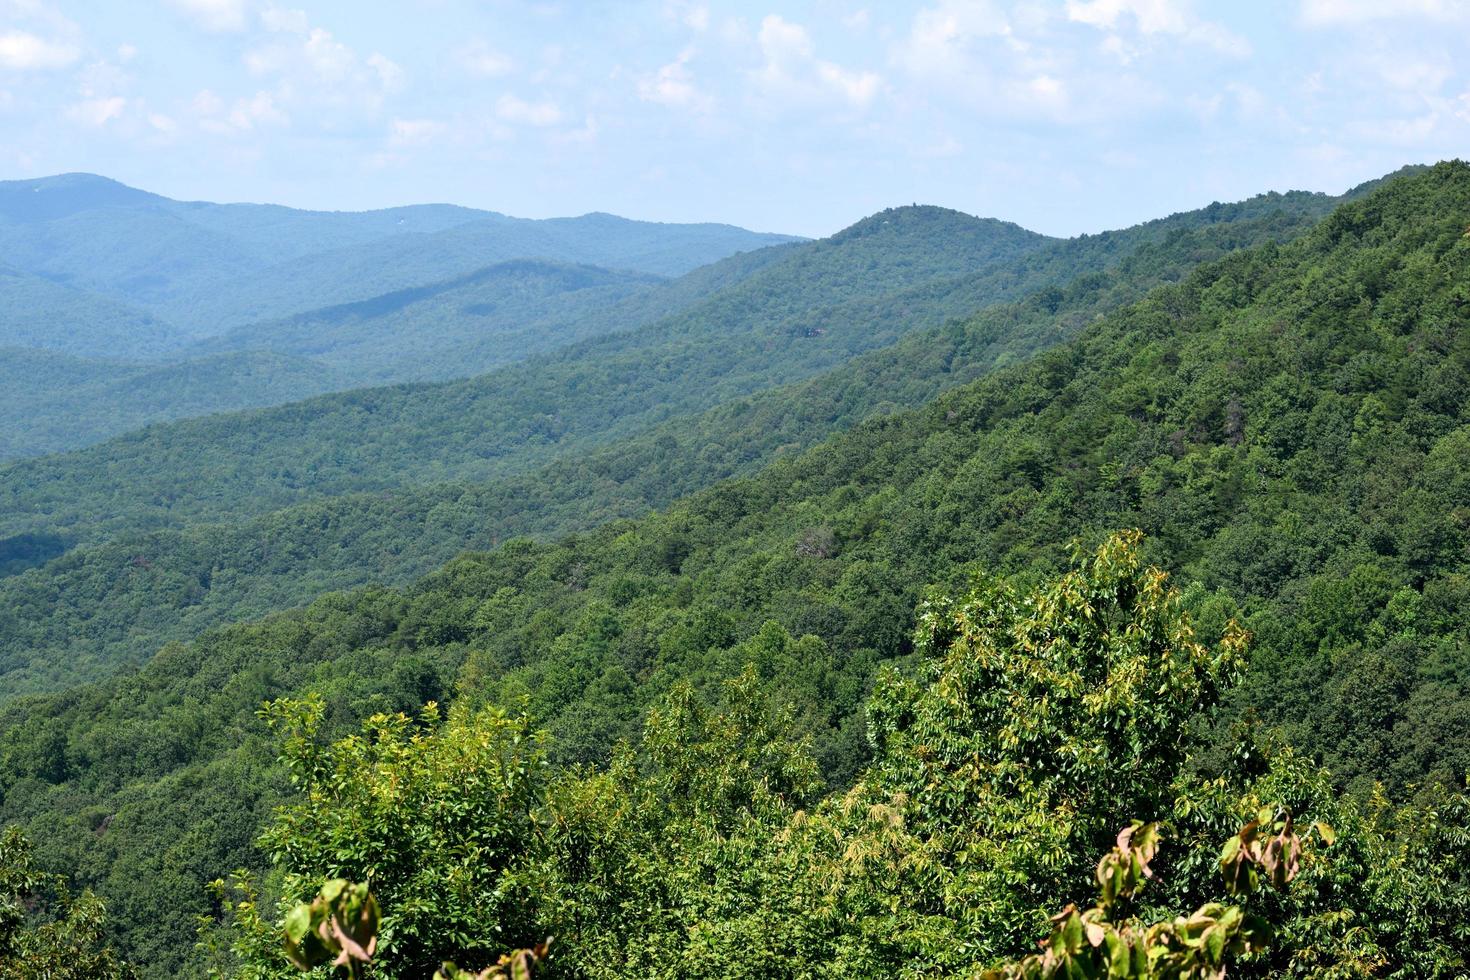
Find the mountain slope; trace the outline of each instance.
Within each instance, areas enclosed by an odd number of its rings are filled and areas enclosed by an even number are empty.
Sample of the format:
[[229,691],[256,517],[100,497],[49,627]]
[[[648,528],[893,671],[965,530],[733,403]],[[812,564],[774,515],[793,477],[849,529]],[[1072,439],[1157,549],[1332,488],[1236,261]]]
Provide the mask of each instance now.
[[79,356],[105,357],[127,349],[141,356],[152,356],[178,347],[186,341],[184,333],[145,312],[108,298],[58,284],[0,263],[0,346],[56,351]]
[[472,375],[604,332],[618,321],[596,314],[662,281],[650,276],[524,259],[494,265],[459,278],[387,294],[364,301],[316,310],[284,320],[239,328],[198,346],[200,350],[261,350],[309,357],[332,367],[352,387],[392,382],[434,380]]
[[469,273],[499,260],[532,257],[673,276],[740,251],[793,240],[788,236],[758,234],[724,225],[678,225],[631,221],[606,215],[539,221],[440,205],[362,212],[310,212],[265,205],[228,205],[174,201],[90,175],[72,174],[34,180],[0,182],[0,261],[44,278],[139,306],[192,335],[203,336],[255,320],[279,318],[328,304],[343,303]]
[[[583,451],[677,415],[702,410],[729,398],[816,373],[955,312],[941,304],[872,308],[873,315],[829,318],[824,303],[873,301],[909,285],[999,265],[1048,241],[1016,227],[931,207],[885,212],[832,239],[801,245],[742,281],[680,314],[636,331],[604,336],[467,381],[354,391],[255,413],[183,422],[152,428],[75,453],[0,467],[0,536],[45,528],[96,539],[101,533],[219,515],[256,513],[313,497],[454,478],[481,478],[525,470],[564,452]],[[124,485],[128,500],[115,498]]]
[[[992,307],[967,320],[907,335],[897,343],[803,382],[731,401],[699,416],[671,419],[640,435],[589,454],[574,454],[531,473],[478,485],[461,483],[345,497],[304,504],[234,526],[205,526],[143,534],[125,534],[0,585],[0,665],[0,694],[60,687],[142,659],[166,639],[185,639],[206,626],[304,602],[323,590],[365,583],[406,581],[467,548],[484,547],[513,535],[587,529],[614,518],[635,517],[726,477],[751,471],[778,456],[791,455],[871,415],[922,404],[934,395],[1071,337],[1103,313],[1137,299],[1152,286],[1181,279],[1193,266],[1240,248],[1292,237],[1308,229],[1322,200],[1303,195],[1299,213],[1251,204],[1182,215],[1097,242],[1066,242],[1065,251],[1081,274],[1064,289],[1049,286],[1024,302]],[[941,294],[983,295],[1001,272],[942,283]],[[1065,266],[1061,258],[1038,260],[1034,252],[1023,260],[1042,284],[1056,280]],[[921,301],[904,291],[881,300],[911,316]]]
[[165,363],[131,363],[79,358],[32,349],[0,348],[0,416],[10,421],[0,431],[0,459],[63,451],[161,421],[264,406],[344,387],[347,382],[326,365],[301,357],[259,352],[228,353]]
[[[445,282],[438,282],[269,323],[240,328],[221,338],[193,342],[149,315],[131,311],[107,299],[16,272],[28,289],[0,293],[20,311],[10,323],[19,347],[0,356],[0,388],[7,382],[17,410],[0,438],[0,460],[80,448],[146,424],[223,411],[282,404],[366,384],[468,376],[582,339],[637,327],[678,312],[782,258],[782,248],[774,247],[731,256],[673,280],[534,260],[516,260]],[[38,348],[75,337],[74,345],[109,356],[129,348],[156,355],[148,372],[137,362],[95,358],[65,368]],[[66,309],[63,300],[80,309],[62,327],[40,321],[29,309]],[[218,370],[231,363],[250,366],[237,378],[227,378]],[[133,390],[126,381],[147,374],[149,390]],[[219,352],[251,351],[251,359],[219,359]],[[258,370],[273,362],[281,369],[269,377]]]
[[972,564],[1032,573],[1065,565],[1069,539],[1119,526],[1143,526],[1162,562],[1180,572],[1203,633],[1213,633],[1237,605],[1258,636],[1246,706],[1311,727],[1340,774],[1387,779],[1397,791],[1424,775],[1452,780],[1470,766],[1470,589],[1470,321],[1470,167],[1456,162],[1401,181],[1339,211],[1298,242],[1233,255],[1092,324],[1076,342],[952,392],[922,410],[883,417],[750,478],[713,487],[656,516],[541,545],[521,542],[457,561],[410,588],[328,595],[306,610],[213,632],[192,645],[169,647],[139,673],[47,698],[22,699],[0,709],[0,817],[24,822],[56,866],[73,867],[111,899],[123,946],[159,975],[177,975],[187,951],[155,927],[160,915],[211,911],[200,885],[224,869],[257,861],[252,834],[285,786],[254,710],[264,697],[315,690],[332,706],[328,729],[341,732],[363,715],[451,696],[468,703],[530,696],[530,708],[557,731],[563,759],[603,759],[615,736],[633,731],[642,705],[681,678],[706,686],[749,662],[791,708],[834,779],[854,773],[866,744],[857,710],[875,664],[908,654],[914,605],[924,581],[961,581]]

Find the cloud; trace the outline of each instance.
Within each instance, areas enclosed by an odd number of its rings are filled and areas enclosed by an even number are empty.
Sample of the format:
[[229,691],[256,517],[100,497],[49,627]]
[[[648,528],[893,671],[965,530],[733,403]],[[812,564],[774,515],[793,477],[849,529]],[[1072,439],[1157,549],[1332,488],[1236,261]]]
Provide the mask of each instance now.
[[392,119],[390,126],[389,139],[390,145],[397,147],[422,146],[432,142],[448,129],[445,123],[430,119]]
[[689,109],[698,112],[707,112],[713,107],[713,100],[696,87],[688,65],[694,54],[693,48],[686,48],[674,61],[662,67],[656,72],[639,79],[637,87],[639,96],[642,100],[672,107]]
[[503,121],[515,124],[539,127],[546,127],[554,125],[562,119],[562,113],[559,107],[551,101],[527,102],[513,95],[505,94],[496,103],[496,114]]
[[247,25],[247,11],[246,0],[170,0],[171,5],[189,17],[204,30],[212,32],[235,32],[244,30]]
[[874,72],[848,69],[834,63],[816,58],[813,44],[806,28],[772,13],[762,20],[757,39],[765,63],[753,74],[757,83],[769,93],[783,98],[808,101],[825,96],[835,95],[853,107],[862,108],[870,104],[881,89],[883,79]]
[[239,99],[234,103],[228,118],[230,125],[239,130],[253,129],[259,126],[282,125],[289,123],[289,116],[277,105],[275,97],[272,93],[262,91],[247,99]]
[[304,10],[283,8],[272,5],[264,9],[260,15],[261,25],[270,32],[305,34],[309,31],[309,20]]
[[330,83],[344,81],[349,77],[356,63],[356,57],[350,48],[335,39],[328,30],[317,28],[309,31],[300,51],[311,71],[322,81]]
[[991,3],[980,0],[944,0],[935,6],[921,9],[916,15],[907,37],[897,48],[894,59],[915,74],[953,75],[964,72],[975,54],[975,47],[984,41],[1011,36],[1011,27],[1005,15]]
[[87,99],[72,105],[66,111],[67,118],[92,127],[100,127],[121,116],[127,105],[126,100],[118,95],[104,98]]
[[848,102],[857,106],[867,106],[878,93],[881,83],[881,77],[871,71],[853,71],[829,62],[818,62],[816,66],[818,77],[831,89],[839,93]]
[[380,53],[375,52],[366,59],[366,63],[378,77],[379,82],[385,91],[391,92],[399,90],[403,85],[404,73],[400,66]]
[[64,109],[65,116],[72,121],[89,127],[100,128],[113,121],[122,119],[131,102],[141,109],[144,104],[142,99],[132,100],[126,95],[133,86],[134,78],[120,66],[104,59],[87,64],[76,76],[78,100]]
[[212,91],[205,89],[196,94],[190,106],[201,128],[209,132],[224,134],[238,134],[266,127],[289,125],[290,118],[278,103],[274,94],[263,90],[248,98],[237,99],[227,107],[225,102]]
[[22,71],[27,70],[43,70],[64,68],[74,63],[81,54],[73,45],[48,41],[30,33],[14,30],[0,33],[0,68]]
[[678,23],[696,32],[704,32],[709,28],[711,21],[710,11],[707,5],[687,0],[666,0],[664,7],[664,17]]
[[1237,57],[1248,57],[1252,51],[1249,41],[1235,34],[1220,24],[1197,17],[1183,0],[1067,0],[1066,11],[1069,20],[1114,33],[1110,39],[1114,53],[1123,53],[1127,50],[1115,40],[1125,25],[1130,24],[1142,35],[1166,35],[1210,47],[1222,53]]
[[274,26],[273,38],[245,52],[243,62],[248,71],[257,77],[275,79],[275,99],[281,103],[309,102],[373,115],[380,109],[386,95],[399,91],[403,86],[405,74],[400,66],[382,54],[375,52],[363,58],[323,27],[312,27],[292,12],[274,8],[265,15]]
[[455,52],[455,59],[468,74],[483,78],[493,78],[505,76],[513,72],[516,64],[510,57],[491,47],[482,40],[475,40]]
[[1444,21],[1470,20],[1470,3],[1465,0],[1302,0],[1300,14],[1302,22],[1309,26],[1320,27],[1364,24],[1375,21],[1410,19],[1414,18]]

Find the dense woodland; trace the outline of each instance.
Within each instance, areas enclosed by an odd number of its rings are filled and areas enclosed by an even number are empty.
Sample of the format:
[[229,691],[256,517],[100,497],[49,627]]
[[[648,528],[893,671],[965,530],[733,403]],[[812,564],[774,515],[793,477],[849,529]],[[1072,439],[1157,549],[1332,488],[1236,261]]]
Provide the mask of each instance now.
[[9,547],[0,636],[8,686],[0,703],[0,822],[19,826],[0,846],[0,957],[101,956],[94,974],[287,976],[279,918],[336,877],[371,884],[383,921],[370,976],[427,978],[446,958],[477,971],[507,951],[556,936],[538,977],[1043,976],[1036,940],[1075,975],[1123,975],[1127,949],[1157,949],[1179,976],[1314,976],[1460,977],[1470,968],[1470,306],[1470,166],[1456,161],[1406,172],[1340,200],[1280,194],[1064,244],[932,208],[886,211],[827,241],[793,246],[679,312],[466,382],[354,392],[255,414],[178,423],[0,471]]
[[[80,447],[152,422],[299,400],[314,394],[373,383],[471,375],[606,329],[625,329],[674,308],[713,277],[703,272],[678,286],[685,274],[745,251],[793,239],[725,226],[653,224],[598,214],[536,222],[458,207],[429,205],[360,213],[298,211],[283,207],[174,201],[91,175],[73,174],[39,180],[0,182],[0,390],[42,391],[0,436],[0,460]],[[74,376],[65,389],[40,388],[30,372],[37,351],[77,358],[46,367]],[[271,373],[249,371],[250,360],[218,356],[221,351],[270,356]],[[218,379],[241,368],[236,385],[221,385]],[[612,301],[633,292],[642,301],[623,306]],[[563,267],[596,266],[578,278]]]
[[[298,505],[244,523],[196,525],[176,532],[122,533],[102,544],[78,547],[46,567],[0,584],[10,614],[0,632],[5,691],[50,689],[150,655],[162,640],[191,636],[203,627],[305,602],[323,591],[372,581],[398,583],[423,574],[467,548],[483,548],[511,536],[589,529],[614,518],[633,517],[732,475],[751,471],[779,455],[791,455],[868,416],[924,404],[938,393],[1068,338],[1099,315],[1236,248],[1297,234],[1311,225],[1311,216],[1276,208],[1249,207],[1178,216],[1165,235],[1148,226],[1111,237],[1129,245],[1083,243],[1083,272],[1064,287],[1039,285],[1026,301],[992,305],[973,317],[915,333],[805,382],[765,390],[692,417],[677,417],[591,453],[559,453],[556,461],[521,476],[484,483],[451,482],[371,494],[354,493]],[[218,472],[204,484],[212,493],[173,501],[174,514],[205,506],[214,517],[233,499],[220,496]],[[1059,263],[1054,259],[1027,266],[1021,282],[1049,283]],[[45,529],[18,537],[22,543],[40,536],[64,549],[66,539]],[[110,491],[99,509],[146,498]],[[289,451],[291,429],[283,428],[274,440]],[[1104,271],[1088,272],[1100,256],[1109,256]],[[388,473],[390,456],[382,455],[378,476]],[[320,496],[325,486],[319,478],[307,489]],[[36,561],[56,555],[31,549]],[[238,463],[248,470],[259,453]],[[233,509],[239,515],[257,498]],[[1302,195],[1302,206],[1321,203]]]

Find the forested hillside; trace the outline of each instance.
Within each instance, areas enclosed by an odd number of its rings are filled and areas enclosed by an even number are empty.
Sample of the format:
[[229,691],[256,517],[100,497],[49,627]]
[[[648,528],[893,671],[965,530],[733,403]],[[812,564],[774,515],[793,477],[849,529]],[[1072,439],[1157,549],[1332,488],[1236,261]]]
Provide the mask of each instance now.
[[[157,923],[217,911],[200,886],[230,868],[281,859],[272,887],[293,894],[315,875],[370,869],[311,850],[351,823],[366,795],[310,796],[257,845],[273,805],[292,797],[256,708],[264,698],[321,696],[323,718],[287,757],[357,728],[366,715],[451,700],[458,726],[483,705],[521,706],[550,731],[550,762],[613,763],[607,776],[581,773],[547,803],[577,831],[517,880],[540,900],[508,934],[463,941],[495,944],[562,923],[570,959],[592,976],[674,959],[694,975],[719,975],[778,921],[777,941],[749,955],[882,972],[910,960],[947,972],[1025,953],[1063,895],[1089,894],[1092,857],[1127,819],[1175,819],[1185,837],[1219,839],[1261,804],[1327,811],[1358,840],[1314,866],[1305,904],[1284,912],[1286,953],[1241,975],[1279,975],[1299,947],[1321,964],[1379,962],[1391,976],[1453,976],[1463,968],[1465,879],[1454,852],[1458,802],[1436,803],[1470,768],[1470,330],[1470,166],[1454,162],[1399,179],[1338,210],[1298,240],[1235,252],[1085,326],[1076,340],[947,393],[918,411],[892,412],[744,478],[714,485],[654,515],[540,543],[522,540],[458,559],[406,589],[364,588],[167,648],[135,674],[2,706],[0,818],[29,827],[40,854],[110,899],[120,947],[159,976],[177,973],[190,950]],[[1052,587],[1078,535],[1090,546],[1128,526],[1145,531],[1142,556],[1173,572],[1201,637],[1237,637],[1230,616],[1255,635],[1242,686],[1227,685],[1244,640],[1229,640],[1219,661],[1147,651],[1193,649],[1116,543]],[[763,734],[764,708],[700,713],[746,666],[789,721]],[[1392,799],[1422,798],[1435,819],[1407,812],[1387,829],[1336,793],[1366,794],[1377,781]],[[916,611],[932,583],[958,595],[978,569],[1009,574],[1013,585],[930,606],[915,648]],[[298,770],[298,790],[311,794],[328,772],[378,773],[351,763],[354,742]],[[1208,701],[1224,686],[1226,713],[1185,752],[1186,706]],[[1196,862],[1165,878],[1171,909],[1210,899]],[[1031,705],[1044,678],[1057,677],[1055,713],[1022,712],[988,693],[997,679]],[[1122,659],[1096,701],[1087,672],[1097,650]],[[1276,744],[1284,738],[1333,772],[1317,783]],[[499,773],[510,749],[484,723],[489,764]],[[798,815],[789,808],[854,783],[854,793]],[[866,723],[861,708],[881,663],[901,668],[881,682]],[[1182,694],[1155,700],[1140,677],[1168,677]],[[814,766],[782,753],[787,738],[807,740]],[[490,890],[512,887],[499,864],[482,867]],[[726,777],[701,775],[712,759],[732,762]],[[606,904],[607,882],[639,901]],[[835,874],[864,884],[825,893]]]
[[[0,366],[0,386],[38,387],[38,379],[24,378],[25,360],[45,351],[85,358],[63,369],[77,384],[48,389],[5,427],[0,460],[82,447],[153,422],[289,402],[367,384],[465,377],[603,332],[636,328],[693,302],[706,290],[763,263],[740,254],[795,240],[721,225],[671,225],[631,221],[604,214],[534,221],[441,204],[360,213],[299,211],[277,206],[177,202],[91,175],[73,174],[37,180],[0,182],[0,350],[16,348]],[[722,273],[706,273],[701,267],[734,257]],[[266,380],[257,369],[271,363],[283,369]],[[53,359],[42,368],[53,377],[63,370]],[[250,358],[218,359],[220,352],[245,352]],[[699,269],[685,284],[668,281]],[[223,381],[239,367],[238,383]]]
[[[0,692],[52,689],[146,657],[164,640],[188,638],[203,627],[305,602],[325,590],[370,582],[399,583],[424,573],[466,548],[482,548],[516,534],[548,534],[590,528],[613,518],[633,517],[729,476],[751,471],[779,454],[792,454],[870,415],[922,404],[941,391],[1069,338],[1097,316],[1236,248],[1292,237],[1310,226],[1323,199],[1299,194],[1289,200],[1266,197],[1243,206],[1219,207],[1064,246],[1079,273],[1065,288],[1040,284],[1031,299],[991,307],[976,317],[920,332],[808,381],[742,398],[698,416],[677,418],[590,454],[580,453],[523,475],[479,484],[451,483],[302,504],[242,524],[124,535],[103,545],[84,546],[51,566],[0,585],[6,614],[0,613]],[[935,292],[969,298],[984,307],[987,283],[997,296],[1022,291],[1017,284],[1056,282],[1068,266],[1060,255],[1041,260],[1028,256],[1025,275],[1004,270],[945,283]],[[921,304],[906,292],[883,303],[912,311]]]
[[0,431],[0,459],[17,458],[49,452],[59,452],[165,420],[266,406],[344,387],[344,378],[312,359],[261,351],[209,355],[167,363],[128,363],[75,357],[32,349],[0,348],[0,413],[8,422]]
[[[941,303],[897,311],[885,305],[903,287],[947,279],[1001,264],[1047,241],[1018,227],[935,208],[910,208],[877,215],[830,239],[803,245],[683,311],[637,330],[599,337],[472,379],[438,385],[362,389],[266,410],[154,427],[75,453],[0,467],[0,535],[45,528],[92,541],[111,531],[254,513],[321,496],[463,477],[476,479],[526,470],[560,454],[590,449],[673,417],[821,371],[954,313]],[[830,316],[840,303],[867,315]]]

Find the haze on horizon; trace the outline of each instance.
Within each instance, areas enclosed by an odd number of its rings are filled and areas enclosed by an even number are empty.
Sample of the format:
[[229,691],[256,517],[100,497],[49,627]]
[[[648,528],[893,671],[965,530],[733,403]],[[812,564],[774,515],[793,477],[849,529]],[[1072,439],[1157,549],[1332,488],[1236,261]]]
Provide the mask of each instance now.
[[1470,134],[1470,73],[1465,69],[1470,6],[1465,0],[1310,0],[1222,5],[1170,0],[935,0],[907,3],[647,1],[632,4],[435,0],[422,15],[339,0],[169,0],[143,8],[109,8],[68,0],[2,0],[0,29],[0,180],[89,171],[178,199],[265,202],[332,211],[443,201],[532,218],[603,211],[646,220],[723,223],[820,237],[884,207],[921,201],[1005,219],[1048,234],[1092,232],[1271,188],[1336,191],[1410,163],[1462,155]]

